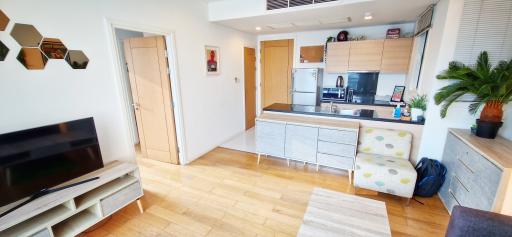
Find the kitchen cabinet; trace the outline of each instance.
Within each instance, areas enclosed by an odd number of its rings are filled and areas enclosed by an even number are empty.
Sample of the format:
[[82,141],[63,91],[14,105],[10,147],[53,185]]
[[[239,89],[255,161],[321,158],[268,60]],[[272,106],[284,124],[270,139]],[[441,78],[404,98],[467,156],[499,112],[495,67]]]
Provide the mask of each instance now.
[[286,126],[285,149],[285,157],[294,160],[302,161],[312,163],[316,163],[317,144],[318,132],[318,127],[303,126],[287,124]]
[[349,66],[350,42],[332,42],[327,45],[326,65],[325,68],[326,72],[331,73],[347,73]]
[[366,40],[362,41],[350,41],[349,70],[352,71],[379,71],[381,68],[382,59],[384,43],[384,40]]
[[259,153],[266,154],[279,157],[284,157],[285,132],[285,128],[286,124],[281,122],[261,121],[256,120],[256,140],[258,141],[256,144],[256,149]]
[[402,38],[400,39],[388,39],[384,40],[383,52],[382,59],[382,63],[380,71],[386,73],[408,73],[411,55],[413,44],[413,38]]
[[261,155],[269,155],[290,160],[295,160],[307,163],[316,164],[318,169],[320,165],[340,169],[348,170],[350,176],[354,168],[354,164],[358,137],[359,124],[354,122],[327,119],[293,116],[271,113],[263,113],[256,121],[256,151],[258,154],[258,164]]

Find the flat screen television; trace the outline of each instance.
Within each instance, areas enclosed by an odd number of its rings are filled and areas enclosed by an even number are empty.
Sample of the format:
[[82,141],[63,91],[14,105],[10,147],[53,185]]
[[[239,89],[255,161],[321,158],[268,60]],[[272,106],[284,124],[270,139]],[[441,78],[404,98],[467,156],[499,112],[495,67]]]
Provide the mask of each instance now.
[[103,167],[103,163],[93,118],[87,118],[78,120],[29,129],[0,135],[0,207],[32,195],[44,189],[50,188]]

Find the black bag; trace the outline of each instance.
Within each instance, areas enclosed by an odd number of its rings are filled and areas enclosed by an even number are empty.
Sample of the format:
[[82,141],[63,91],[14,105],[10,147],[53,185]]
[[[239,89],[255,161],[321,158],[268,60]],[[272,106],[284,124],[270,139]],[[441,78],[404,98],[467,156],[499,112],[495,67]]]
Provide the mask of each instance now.
[[447,171],[445,166],[436,160],[430,159],[424,157],[420,161],[415,168],[417,172],[417,179],[414,194],[418,196],[425,197],[431,197],[437,193],[443,184],[445,180],[445,176]]

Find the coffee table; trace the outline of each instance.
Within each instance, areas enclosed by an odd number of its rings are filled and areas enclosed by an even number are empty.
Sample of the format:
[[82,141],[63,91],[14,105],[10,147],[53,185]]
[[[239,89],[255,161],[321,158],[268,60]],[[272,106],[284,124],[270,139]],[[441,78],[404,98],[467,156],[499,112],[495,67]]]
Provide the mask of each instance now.
[[319,188],[315,188],[310,199],[301,227],[297,236],[302,237],[315,237],[320,236],[324,237],[337,236],[363,236],[367,237],[374,236],[391,236],[390,228],[385,203],[380,201],[370,199]]

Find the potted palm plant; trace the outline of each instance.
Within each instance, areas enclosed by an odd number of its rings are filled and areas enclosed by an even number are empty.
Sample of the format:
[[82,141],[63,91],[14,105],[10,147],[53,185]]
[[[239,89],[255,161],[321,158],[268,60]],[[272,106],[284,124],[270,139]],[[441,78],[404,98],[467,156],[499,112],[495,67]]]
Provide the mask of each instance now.
[[419,119],[419,117],[424,116],[424,111],[426,111],[427,105],[427,96],[425,95],[418,95],[414,97],[413,97],[410,102],[409,104],[411,109],[411,120],[414,121],[418,121]]
[[434,98],[437,105],[442,104],[441,113],[441,117],[444,118],[450,105],[464,95],[471,94],[476,97],[469,107],[470,114],[476,114],[483,104],[483,110],[481,111],[480,118],[476,120],[477,127],[476,131],[476,135],[481,137],[494,139],[502,125],[503,111],[503,106],[512,100],[512,59],[508,62],[504,61],[499,62],[494,68],[489,62],[488,53],[484,51],[479,56],[475,66],[468,66],[458,62],[450,62],[448,69],[437,76],[437,79],[444,80],[453,80],[454,83],[442,88],[436,93]]

